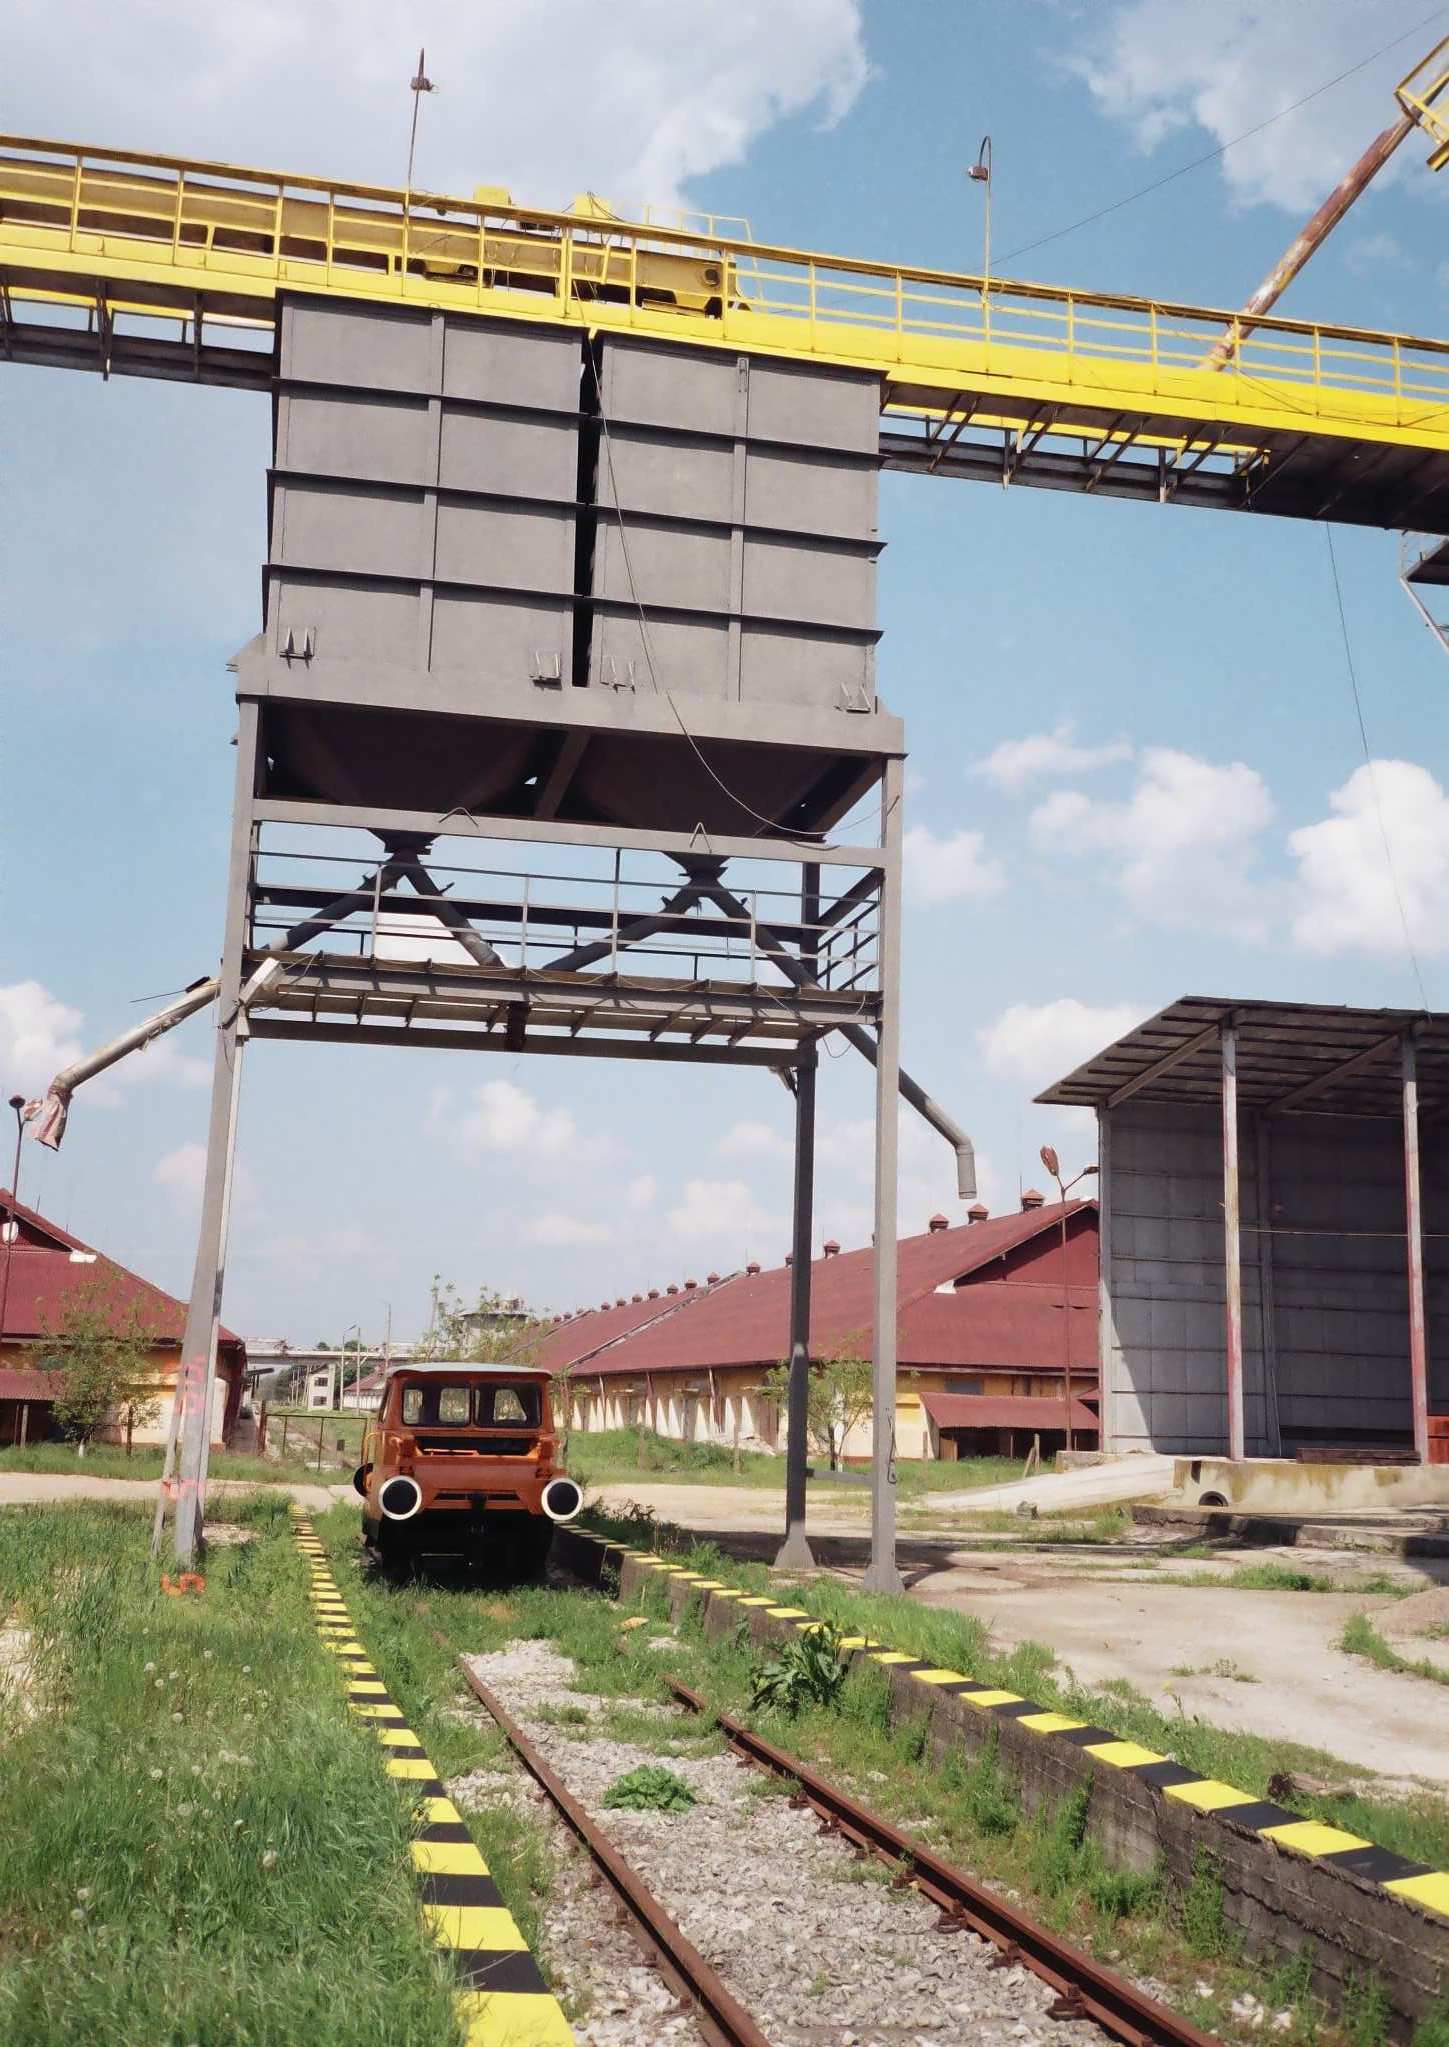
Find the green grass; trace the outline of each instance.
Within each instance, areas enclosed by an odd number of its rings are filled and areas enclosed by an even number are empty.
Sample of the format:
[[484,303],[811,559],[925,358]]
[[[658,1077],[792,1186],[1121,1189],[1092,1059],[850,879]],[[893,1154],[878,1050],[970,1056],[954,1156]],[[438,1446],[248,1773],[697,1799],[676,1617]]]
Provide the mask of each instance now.
[[[790,1588],[790,1600],[851,1634],[868,1634],[912,1655],[1015,1692],[1042,1705],[1110,1728],[1118,1735],[1261,1798],[1268,1796],[1268,1779],[1284,1771],[1297,1776],[1361,1780],[1373,1775],[1311,1746],[1225,1727],[1151,1700],[1123,1680],[1090,1687],[1077,1681],[1046,1645],[1027,1641],[1004,1653],[992,1644],[987,1627],[973,1614],[927,1607],[905,1598],[861,1593],[831,1579]],[[1387,1849],[1438,1868],[1449,1868],[1449,1801],[1424,1793],[1410,1803],[1364,1793],[1300,1797],[1303,1814],[1343,1827]],[[680,1557],[705,1575],[758,1590],[772,1589],[763,1566],[743,1564],[702,1543]],[[650,1544],[649,1523],[592,1514],[587,1518],[599,1530],[637,1547]]]
[[0,1515],[0,1609],[31,1630],[34,1718],[12,1705],[0,1742],[0,2039],[25,2047],[71,2047],[82,2039],[161,2047],[376,2047],[379,2041],[429,2047],[458,2038],[445,1962],[422,1936],[407,1855],[413,1813],[380,1768],[375,1741],[347,1715],[338,1673],[310,1627],[303,1568],[280,1499],[230,1502],[258,1540],[212,1553],[202,1597],[165,1598],[148,1554],[149,1515],[128,1507],[89,1504]]
[[[737,1460],[730,1448],[712,1443],[685,1443],[637,1425],[613,1430],[571,1433],[568,1445],[568,1469],[582,1482],[599,1485],[663,1479],[670,1482],[741,1486],[784,1491],[785,1459],[780,1455],[741,1449]],[[949,1463],[927,1460],[902,1460],[897,1467],[900,1496],[910,1498],[935,1492],[973,1489],[1019,1478],[1020,1460],[978,1458]],[[812,1458],[815,1485],[829,1489],[833,1504],[868,1495],[868,1488],[830,1474],[823,1459]]]
[[1449,1685],[1449,1669],[1427,1658],[1409,1658],[1397,1651],[1374,1627],[1366,1614],[1360,1613],[1349,1617],[1339,1638],[1339,1645],[1345,1652],[1367,1659],[1382,1670],[1416,1676],[1441,1685]]
[[[52,1441],[0,1448],[0,1474],[15,1472],[146,1481],[160,1477],[164,1452],[159,1446],[137,1446],[129,1457],[122,1446],[102,1443],[89,1446],[82,1458],[72,1442]],[[334,1483],[350,1475],[356,1460],[349,1454],[344,1465],[332,1447],[336,1439],[329,1429],[320,1473],[315,1464],[316,1431],[313,1427],[313,1460],[289,1454],[298,1438],[289,1440],[287,1459],[213,1453],[209,1469],[211,1479],[236,1481],[248,1484],[283,1483]],[[279,1441],[280,1431],[273,1431],[272,1443]]]

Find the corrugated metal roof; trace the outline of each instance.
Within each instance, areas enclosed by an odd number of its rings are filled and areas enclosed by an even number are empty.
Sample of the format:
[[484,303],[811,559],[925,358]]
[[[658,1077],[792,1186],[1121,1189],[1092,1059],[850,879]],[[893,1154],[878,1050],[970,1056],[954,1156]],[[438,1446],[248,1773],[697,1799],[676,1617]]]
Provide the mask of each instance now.
[[[1060,1228],[1061,1208],[1054,1205],[905,1239],[900,1242],[898,1346],[900,1366],[971,1364],[1059,1369],[1063,1359],[1061,1290],[1047,1284],[988,1278],[992,1267]],[[791,1269],[784,1266],[736,1274],[696,1292],[578,1317],[547,1338],[538,1360],[555,1371],[577,1370],[583,1376],[774,1364],[788,1349]],[[873,1315],[874,1252],[864,1249],[813,1261],[811,1345],[816,1356],[857,1348],[869,1354]],[[1096,1369],[1096,1288],[1072,1287],[1072,1362],[1082,1369]],[[1085,1214],[1095,1232],[1095,1202],[1068,1202],[1067,1215]]]
[[[184,1332],[186,1305],[68,1233],[25,1204],[13,1202],[8,1190],[0,1190],[0,1211],[7,1219],[13,1214],[40,1242],[21,1241],[7,1249],[0,1245],[0,1261],[11,1261],[4,1334],[6,1344],[46,1337],[54,1331],[76,1297],[96,1297],[118,1313],[132,1314],[155,1343],[180,1345]],[[243,1340],[223,1326],[219,1345],[232,1362],[246,1357]]]
[[[1005,1428],[1049,1431],[1064,1428],[1064,1403],[1059,1400],[1029,1397],[983,1396],[961,1396],[932,1392],[922,1392],[922,1404],[938,1428]],[[1072,1402],[1072,1428],[1095,1432],[1099,1427],[1098,1415],[1075,1396]]]
[[1220,1026],[1232,1020],[1237,1032],[1237,1079],[1240,1106],[1264,1113],[1333,1113],[1398,1119],[1401,1112],[1400,1044],[1411,1034],[1416,1042],[1421,1107],[1429,1109],[1449,1102],[1449,1014],[1416,1011],[1183,996],[1114,1042],[1035,1098],[1042,1103],[1110,1108],[1125,1100],[1218,1108],[1221,1097]]
[[51,1402],[58,1398],[64,1386],[66,1374],[58,1373],[0,1368],[0,1400],[17,1401]]

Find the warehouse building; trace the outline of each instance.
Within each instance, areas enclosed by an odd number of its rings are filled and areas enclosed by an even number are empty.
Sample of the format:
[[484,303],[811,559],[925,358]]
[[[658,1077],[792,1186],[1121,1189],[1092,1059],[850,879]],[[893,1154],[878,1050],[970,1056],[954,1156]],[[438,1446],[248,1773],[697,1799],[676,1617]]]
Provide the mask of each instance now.
[[[1048,1206],[1032,1191],[1016,1213],[994,1218],[978,1203],[968,1223],[954,1228],[937,1215],[923,1234],[900,1241],[896,1454],[906,1459],[1025,1453],[1036,1440],[1045,1455],[1062,1446],[1066,1433],[1066,1371],[1072,1370],[1072,1440],[1079,1449],[1097,1445],[1096,1327],[1097,1221],[1094,1201]],[[564,1383],[571,1426],[586,1432],[638,1424],[677,1439],[776,1452],[784,1446],[784,1419],[760,1381],[788,1355],[791,1276],[788,1262],[766,1270],[754,1262],[729,1275],[712,1274],[556,1318],[537,1357]],[[870,1248],[845,1253],[830,1241],[812,1267],[811,1353],[815,1358],[869,1354],[874,1260]],[[843,1447],[848,1462],[870,1457],[869,1421],[855,1428]]]
[[1037,1098],[1046,1104],[1088,1106],[1098,1113],[1101,1221],[1101,1369],[1103,1445],[1211,1457],[1296,1457],[1449,1463],[1449,1154],[1440,1140],[1449,1106],[1449,1015],[1184,996],[1097,1054]]
[[[77,1306],[98,1307],[120,1334],[135,1331],[145,1346],[151,1369],[149,1390],[159,1404],[156,1416],[134,1428],[135,1443],[162,1442],[181,1352],[185,1318],[185,1305],[0,1190],[0,1446],[45,1439],[56,1432],[52,1409],[62,1387],[63,1370],[37,1370],[38,1365],[63,1361],[64,1343],[60,1339],[68,1312]],[[220,1333],[211,1438],[217,1447],[231,1440],[241,1402],[247,1354],[242,1340],[224,1327]],[[102,1429],[102,1439],[119,1436],[117,1428]]]

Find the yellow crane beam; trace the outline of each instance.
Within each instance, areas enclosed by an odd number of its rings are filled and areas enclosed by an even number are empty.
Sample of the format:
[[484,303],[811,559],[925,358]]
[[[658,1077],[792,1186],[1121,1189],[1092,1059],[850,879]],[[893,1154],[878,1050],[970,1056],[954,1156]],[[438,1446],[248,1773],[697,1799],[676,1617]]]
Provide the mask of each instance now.
[[[881,380],[883,457],[892,466],[1449,533],[1449,342],[1339,325],[1239,315],[1217,309],[854,259],[609,217],[596,205],[568,214],[518,207],[492,188],[468,199],[16,136],[0,136],[0,349],[17,359],[220,381],[267,383],[279,300],[288,293],[503,316],[867,371]],[[1223,334],[1236,337],[1226,360],[1209,365]]]

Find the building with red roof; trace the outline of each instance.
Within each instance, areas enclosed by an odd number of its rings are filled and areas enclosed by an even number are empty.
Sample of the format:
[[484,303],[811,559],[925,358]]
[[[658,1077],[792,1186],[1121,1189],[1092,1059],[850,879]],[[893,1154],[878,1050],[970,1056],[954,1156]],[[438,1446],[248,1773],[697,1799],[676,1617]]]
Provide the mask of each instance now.
[[[163,1440],[169,1403],[180,1359],[186,1311],[183,1303],[101,1253],[0,1189],[0,1445],[41,1439],[53,1432],[52,1407],[63,1385],[63,1370],[37,1370],[42,1360],[36,1346],[54,1343],[57,1356],[64,1350],[59,1339],[68,1310],[80,1305],[100,1307],[118,1331],[135,1332],[146,1345],[160,1413],[133,1433],[137,1443]],[[241,1400],[247,1351],[241,1338],[224,1328],[219,1332],[217,1382],[211,1434],[218,1446],[231,1438]]]
[[[950,1228],[943,1216],[899,1245],[897,1454],[905,1458],[1024,1452],[1036,1436],[1047,1453],[1065,1438],[1064,1382],[1071,1367],[1073,1439],[1080,1448],[1097,1445],[1097,1211],[1093,1200],[1048,1206],[1032,1192],[1017,1212],[992,1219],[978,1203],[966,1225]],[[789,1353],[789,1263],[714,1275],[557,1317],[537,1356],[566,1386],[571,1425],[586,1431],[641,1424],[673,1437],[769,1449],[781,1447],[782,1421],[760,1380]],[[812,1356],[870,1355],[874,1253],[828,1247],[812,1267]],[[851,1460],[871,1453],[868,1423],[844,1447]]]

